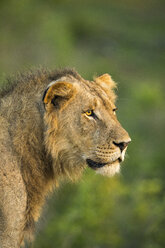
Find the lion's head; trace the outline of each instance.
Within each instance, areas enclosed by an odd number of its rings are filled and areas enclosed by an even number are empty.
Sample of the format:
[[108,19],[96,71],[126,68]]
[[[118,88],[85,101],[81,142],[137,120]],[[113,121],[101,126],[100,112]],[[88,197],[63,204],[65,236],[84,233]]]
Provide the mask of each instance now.
[[92,81],[85,80],[82,78],[75,72],[71,71],[72,73],[67,72],[67,74],[61,76],[56,80],[51,82],[44,93],[43,100],[45,107],[45,114],[44,118],[46,126],[45,137],[46,146],[53,159],[54,165],[54,171],[55,175],[66,175],[72,178],[76,178],[84,168],[88,166],[93,169],[98,173],[110,176],[120,171],[120,164],[124,159],[125,153],[127,146],[131,139],[128,134],[118,121],[116,115],[115,96],[114,89],[116,86],[115,82],[111,79],[110,75],[106,74],[96,78]]

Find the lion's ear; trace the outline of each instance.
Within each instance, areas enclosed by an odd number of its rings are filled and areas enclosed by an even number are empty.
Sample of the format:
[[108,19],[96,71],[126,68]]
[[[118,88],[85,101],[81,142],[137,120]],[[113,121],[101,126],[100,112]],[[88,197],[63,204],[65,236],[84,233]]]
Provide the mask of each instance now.
[[112,79],[110,75],[106,73],[107,74],[104,74],[96,78],[95,77],[95,81],[99,83],[103,88],[107,90],[110,89],[116,88],[116,84]]
[[58,82],[53,82],[49,84],[47,89],[45,91],[42,99],[44,104],[47,105],[53,105],[57,108],[64,104],[74,95],[75,89],[72,84],[64,81],[56,81]]

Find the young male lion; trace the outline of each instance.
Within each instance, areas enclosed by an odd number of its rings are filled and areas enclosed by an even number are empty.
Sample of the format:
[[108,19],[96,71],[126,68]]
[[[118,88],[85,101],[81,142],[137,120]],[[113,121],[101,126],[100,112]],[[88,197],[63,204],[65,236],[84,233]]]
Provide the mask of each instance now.
[[107,74],[98,77],[93,81],[84,80],[76,71],[67,69],[54,72],[42,70],[19,77],[6,89],[1,91],[0,96],[0,124],[1,128],[0,137],[0,241],[0,248],[19,248],[23,243],[24,239],[30,236],[34,228],[34,223],[38,220],[45,197],[55,184],[57,186],[59,179],[67,177],[75,180],[87,166],[101,174],[111,176],[120,170],[120,164],[124,159],[125,152],[130,139],[129,135],[122,127],[118,121],[115,114],[116,109],[115,104],[115,94],[113,90],[116,86],[111,77]]

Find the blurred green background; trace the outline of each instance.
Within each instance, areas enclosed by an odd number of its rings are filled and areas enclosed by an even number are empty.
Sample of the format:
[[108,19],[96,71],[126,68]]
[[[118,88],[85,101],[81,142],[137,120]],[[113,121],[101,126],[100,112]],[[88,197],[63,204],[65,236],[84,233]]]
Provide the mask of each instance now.
[[164,194],[165,180],[165,101],[164,93],[165,89],[164,81],[165,75],[165,2],[160,0],[115,0],[70,0],[14,0],[0,0],[0,78],[3,83],[5,76],[20,71],[25,71],[32,67],[40,65],[53,69],[66,66],[75,68],[84,78],[91,79],[93,75],[99,75],[106,72],[111,74],[114,80],[118,82],[118,118],[130,134],[132,141],[128,149],[128,155],[122,167],[121,174],[112,178],[102,177],[87,169],[81,181],[75,184],[67,183],[62,185],[48,202],[38,226],[37,236],[33,248],[137,248],[165,248],[165,198]]

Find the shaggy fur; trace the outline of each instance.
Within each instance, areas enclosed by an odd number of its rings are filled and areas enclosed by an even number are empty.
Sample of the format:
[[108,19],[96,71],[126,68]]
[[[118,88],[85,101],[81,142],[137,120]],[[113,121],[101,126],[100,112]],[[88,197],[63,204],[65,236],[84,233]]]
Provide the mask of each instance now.
[[0,137],[0,248],[17,248],[21,246],[25,238],[29,239],[34,229],[34,224],[39,218],[46,195],[58,184],[60,180],[67,177],[73,180],[78,179],[84,168],[88,166],[100,173],[104,175],[112,175],[119,171],[120,166],[119,164],[124,158],[123,152],[125,153],[126,147],[130,139],[126,131],[122,128],[115,115],[115,94],[113,90],[116,86],[111,78],[107,73],[91,81],[84,80],[75,70],[65,69],[51,72],[45,70],[41,70],[18,76],[16,80],[9,80],[8,86],[0,92],[0,124],[1,128]]

